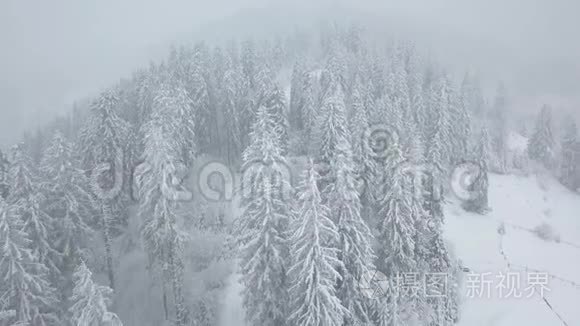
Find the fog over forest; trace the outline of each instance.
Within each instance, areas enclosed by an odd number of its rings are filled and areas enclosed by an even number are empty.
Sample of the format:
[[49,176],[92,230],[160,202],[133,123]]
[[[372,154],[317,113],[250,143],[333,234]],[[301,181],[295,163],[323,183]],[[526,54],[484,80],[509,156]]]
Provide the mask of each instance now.
[[74,101],[89,95],[153,60],[157,60],[167,53],[168,45],[202,39],[210,42],[209,35],[245,35],[249,33],[287,30],[322,19],[341,21],[367,18],[387,27],[386,32],[400,36],[409,34],[414,42],[424,42],[446,66],[455,68],[460,75],[467,69],[479,72],[491,92],[499,80],[503,80],[509,89],[513,106],[520,110],[536,111],[541,104],[548,102],[556,108],[579,111],[580,65],[580,44],[577,40],[580,22],[575,15],[580,9],[580,4],[573,0],[500,0],[478,1],[445,0],[375,1],[303,1],[219,0],[209,2],[180,0],[124,0],[78,1],[72,0],[38,1],[3,0],[0,4],[0,39],[3,45],[0,54],[0,147],[14,142],[27,127],[49,120],[53,114],[68,111]]

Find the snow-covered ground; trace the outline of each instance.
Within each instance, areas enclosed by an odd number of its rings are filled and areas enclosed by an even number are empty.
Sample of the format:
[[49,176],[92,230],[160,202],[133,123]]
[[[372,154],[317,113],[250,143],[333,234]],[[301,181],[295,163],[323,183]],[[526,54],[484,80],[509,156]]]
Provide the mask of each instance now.
[[[580,195],[570,192],[550,177],[538,175],[527,177],[490,175],[490,206],[493,210],[484,216],[464,212],[456,201],[450,202],[446,209],[447,220],[445,234],[464,266],[470,269],[465,275],[463,290],[464,298],[460,326],[507,326],[520,325],[533,326],[580,325]],[[549,276],[544,301],[537,291],[530,299],[531,290],[527,290],[528,278],[543,277],[545,272]],[[543,223],[550,225],[560,237],[560,242],[542,240],[531,230]],[[500,279],[509,273],[513,275],[514,286]],[[521,292],[522,298],[507,294],[509,289]],[[498,231],[503,222],[506,233],[502,236]],[[488,290],[483,280],[493,281]],[[501,295],[499,287],[503,285],[508,287]],[[482,286],[481,292],[474,294],[474,289]],[[521,284],[515,284],[519,276]]]

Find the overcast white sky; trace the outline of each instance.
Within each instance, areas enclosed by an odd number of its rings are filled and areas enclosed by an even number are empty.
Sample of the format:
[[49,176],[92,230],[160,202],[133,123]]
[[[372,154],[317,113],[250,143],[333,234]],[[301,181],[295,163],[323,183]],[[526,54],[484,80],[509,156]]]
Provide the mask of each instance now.
[[[238,29],[250,10],[239,13],[242,8],[276,8],[271,14],[300,26],[299,12],[311,15],[329,11],[326,6],[343,8],[341,15],[347,16],[356,11],[346,7],[354,7],[381,19],[392,28],[398,28],[430,45],[444,63],[462,69],[468,67],[479,71],[490,80],[505,80],[514,99],[514,105],[524,109],[536,110],[538,103],[546,101],[568,109],[580,110],[580,2],[575,0],[398,0],[340,1],[329,1],[315,9],[310,0],[291,1],[243,0],[32,0],[0,0],[0,146],[16,141],[25,128],[45,121],[55,113],[69,110],[72,101],[97,91],[165,53],[168,44],[204,33],[207,28],[218,26],[226,29],[231,15],[236,15],[232,29]],[[247,19],[259,25],[261,21],[254,16]],[[286,14],[289,6],[293,7],[292,13]]]

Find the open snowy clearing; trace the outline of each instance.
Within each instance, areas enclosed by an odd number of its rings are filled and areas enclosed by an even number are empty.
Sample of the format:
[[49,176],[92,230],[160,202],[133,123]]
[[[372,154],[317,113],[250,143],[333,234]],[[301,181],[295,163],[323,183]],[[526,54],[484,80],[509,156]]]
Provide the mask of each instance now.
[[[488,273],[488,279],[493,280],[489,299],[486,293],[475,296],[471,295],[467,279],[463,282],[465,296],[460,325],[470,326],[483,325],[503,326],[520,325],[534,326],[569,325],[580,325],[580,312],[577,307],[580,300],[580,248],[576,242],[580,237],[580,196],[569,191],[549,177],[535,176],[525,177],[490,175],[490,205],[493,210],[484,216],[467,213],[459,207],[458,202],[452,202],[447,206],[446,215],[447,220],[445,233],[447,238],[453,245],[456,253],[473,275]],[[499,296],[499,276],[509,273],[519,273],[521,280],[519,290],[523,291],[521,299],[506,295]],[[549,277],[545,296],[547,301],[542,300],[538,291],[530,299],[525,291],[527,275],[548,273]],[[543,223],[550,225],[561,237],[560,242],[549,242],[541,239],[531,230]],[[498,230],[503,222],[505,226],[505,235],[502,237]]]

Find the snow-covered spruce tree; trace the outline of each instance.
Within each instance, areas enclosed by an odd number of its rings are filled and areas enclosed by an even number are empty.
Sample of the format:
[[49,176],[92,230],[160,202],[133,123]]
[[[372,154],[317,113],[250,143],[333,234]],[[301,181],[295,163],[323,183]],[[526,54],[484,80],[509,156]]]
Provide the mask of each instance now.
[[370,322],[371,313],[369,300],[359,291],[358,282],[370,272],[374,270],[374,262],[375,258],[371,243],[373,238],[370,229],[361,217],[361,205],[358,191],[355,184],[355,173],[351,147],[348,134],[346,136],[338,134],[330,162],[330,175],[334,176],[332,181],[328,183],[324,192],[325,201],[331,209],[331,218],[337,224],[339,237],[338,247],[339,251],[339,259],[344,267],[339,269],[341,277],[338,287],[338,295],[344,307],[349,311],[349,315],[345,317],[345,325],[351,325]]
[[71,305],[70,312],[72,325],[95,326],[123,326],[122,322],[116,314],[109,311],[108,307],[111,303],[111,298],[113,291],[111,288],[94,283],[91,272],[83,261],[75,270],[73,277],[75,285],[70,299]]
[[[172,76],[166,76],[157,89],[153,101],[153,111],[151,120],[160,119],[160,115],[173,115],[172,121],[174,130],[166,130],[170,135],[179,145],[177,149],[179,152],[176,158],[188,166],[192,165],[198,151],[197,148],[196,125],[197,113],[194,104],[182,82],[176,79]],[[153,117],[154,113],[158,115]]]
[[470,116],[483,117],[484,113],[484,100],[480,84],[477,78],[466,73],[463,79],[460,90],[460,95],[462,99],[464,104],[468,111]]
[[493,106],[489,113],[489,117],[491,130],[490,134],[494,159],[492,168],[496,171],[502,173],[507,172],[507,136],[508,138],[507,115],[507,91],[504,85],[499,84]]
[[340,277],[338,269],[342,264],[338,259],[338,251],[336,247],[339,237],[337,227],[330,217],[330,209],[322,203],[322,199],[317,184],[319,176],[312,161],[304,172],[298,196],[296,218],[290,226],[290,235],[289,239],[292,265],[288,272],[290,283],[289,293],[292,300],[289,318],[291,325],[302,326],[342,326],[347,313],[337,296],[335,286]]
[[250,87],[253,88],[255,87],[255,80],[257,73],[257,65],[258,65],[255,45],[252,40],[246,40],[242,42],[241,47],[240,61],[244,77],[248,82]]
[[[191,99],[189,105],[192,106],[195,113],[191,112],[191,108],[182,111],[188,115],[183,118],[190,119],[195,119],[195,122],[191,121],[194,126],[194,132],[197,136],[198,150],[204,153],[210,153],[211,150],[217,148],[217,141],[215,132],[217,122],[214,108],[210,100],[209,85],[206,79],[205,67],[202,66],[202,62],[194,62],[193,67],[192,76],[188,86],[189,96]],[[193,157],[186,157],[188,165]],[[201,53],[196,56],[196,60],[200,60]],[[189,141],[193,144],[194,140],[192,139]],[[185,92],[181,97],[186,96]],[[181,101],[186,101],[184,97]],[[182,104],[187,106],[186,102]]]
[[8,181],[8,171],[10,163],[8,160],[7,155],[5,155],[0,149],[0,196],[4,199],[6,199],[8,195],[9,188]]
[[561,157],[560,176],[560,182],[572,190],[577,190],[580,186],[580,142],[578,138],[578,132],[576,124],[573,117],[567,116],[564,131],[561,141],[561,150],[562,152]]
[[368,118],[368,111],[364,104],[360,91],[361,86],[360,83],[355,83],[351,98],[351,113],[350,124],[351,142],[353,149],[353,159],[355,163],[355,170],[358,180],[364,184],[360,194],[362,207],[363,211],[361,213],[369,225],[375,225],[373,217],[373,210],[374,198],[368,186],[375,182],[374,178],[377,167],[377,163],[374,158],[370,142],[365,137],[371,127]]
[[413,256],[414,246],[414,233],[412,204],[413,196],[407,183],[408,180],[402,165],[405,161],[402,151],[398,143],[392,143],[389,147],[389,154],[387,158],[385,195],[381,203],[382,208],[379,213],[380,215],[380,235],[378,239],[380,243],[379,266],[387,275],[394,276],[400,273],[404,273],[412,271],[415,265]]
[[[385,65],[383,57],[376,52],[378,51],[374,51],[371,55],[370,61],[370,65],[369,80],[370,90],[372,97],[375,101],[379,99],[384,96],[385,88]],[[370,118],[374,118],[372,114]]]
[[[384,197],[381,202],[381,208],[379,212],[379,234],[378,238],[379,248],[379,259],[377,265],[387,276],[393,279],[407,273],[417,272],[417,263],[414,255],[416,234],[415,221],[417,217],[414,198],[412,191],[412,176],[407,175],[403,165],[405,161],[401,148],[397,141],[389,145],[389,154],[386,159],[386,188]],[[407,322],[413,312],[411,296],[399,296],[396,291],[386,298],[390,308],[388,320],[396,324]]]
[[398,111],[398,113],[401,117],[401,127],[399,131],[402,143],[406,147],[408,147],[408,142],[412,140],[412,138],[409,134],[410,129],[410,123],[414,120],[414,115],[411,109],[411,101],[409,95],[409,91],[407,77],[407,73],[404,66],[404,62],[398,60],[393,63],[393,87],[391,96],[394,109]]
[[304,89],[303,88],[305,75],[304,58],[299,58],[294,64],[291,80],[291,87],[289,111],[289,118],[290,124],[294,129],[299,130],[304,130],[304,120],[302,106],[304,94],[303,93]]
[[541,111],[537,118],[534,131],[528,143],[528,153],[529,157],[543,164],[546,168],[551,168],[554,157],[554,141],[552,127],[552,117],[551,108],[545,105],[541,110]]
[[[129,124],[118,116],[116,110],[119,100],[115,90],[106,90],[93,102],[91,106],[89,119],[81,134],[79,148],[81,150],[84,169],[91,170],[101,163],[107,163],[114,167],[119,155],[125,155],[127,150],[126,146],[129,135],[131,129]],[[104,184],[104,189],[110,189],[114,180],[110,180],[112,176]]]
[[[83,163],[83,168],[90,172],[91,176],[99,176],[98,180],[92,180],[93,190],[99,201],[98,207],[101,217],[101,226],[107,249],[107,262],[110,286],[114,289],[114,281],[110,248],[111,244],[111,231],[114,226],[125,223],[125,205],[124,201],[128,200],[127,196],[128,192],[127,184],[123,185],[122,180],[128,180],[130,171],[128,159],[131,155],[129,147],[132,129],[131,125],[119,117],[116,108],[119,102],[119,97],[115,90],[107,90],[100,95],[91,106],[90,118],[81,135],[79,145]],[[107,192],[114,191],[118,189],[116,194],[110,197],[103,194]],[[102,168],[105,163],[109,168]],[[123,190],[127,191],[124,196]]]
[[[430,269],[426,273],[442,273],[446,275],[451,275],[452,263],[443,238],[444,213],[443,209],[444,197],[444,190],[443,186],[448,174],[449,161],[448,146],[444,145],[449,143],[448,112],[445,106],[438,104],[436,108],[436,122],[430,144],[427,149],[426,163],[433,168],[431,173],[423,182],[425,191],[424,210],[427,219],[425,232],[429,237],[423,247],[427,249],[422,259]],[[449,294],[450,287],[454,285],[455,279],[449,279],[447,289],[438,288],[439,293],[446,292],[443,298],[429,298],[428,302],[431,306],[434,313],[430,316],[432,320],[431,325],[449,324],[457,320],[457,299]],[[446,93],[443,90],[439,96]]]
[[226,128],[226,153],[228,162],[231,164],[241,156],[243,141],[242,132],[242,127],[240,123],[241,115],[241,111],[240,110],[243,104],[242,81],[241,73],[238,68],[233,67],[231,62],[228,56],[227,61],[230,68],[224,72],[223,85],[221,103],[223,112],[224,112]]
[[44,185],[43,190],[46,195],[46,203],[45,208],[48,214],[53,217],[54,221],[52,240],[54,247],[58,252],[58,275],[53,275],[59,282],[59,297],[62,302],[66,302],[72,288],[71,277],[74,269],[86,252],[87,246],[95,231],[89,226],[95,213],[94,208],[94,200],[89,189],[89,181],[79,166],[80,164],[73,155],[71,144],[61,135],[57,133],[53,138],[51,144],[46,150],[41,161],[40,170],[44,178]]
[[315,137],[315,132],[317,124],[317,113],[316,106],[317,104],[315,90],[313,83],[313,79],[310,73],[306,73],[303,79],[303,82],[301,86],[302,90],[301,91],[302,94],[300,107],[306,141],[307,144],[312,144]]
[[[167,314],[166,284],[170,283],[173,295],[173,302],[175,309],[175,326],[181,326],[187,325],[189,318],[182,291],[183,283],[182,247],[184,240],[184,236],[179,228],[177,211],[179,202],[182,198],[170,188],[170,184],[185,166],[181,161],[183,150],[187,147],[177,133],[183,127],[181,117],[179,113],[180,106],[173,106],[174,100],[170,98],[158,98],[151,120],[143,126],[144,148],[143,156],[144,164],[140,165],[136,171],[136,176],[140,197],[139,214],[143,221],[141,232],[144,243],[149,256],[149,263],[160,267],[162,275],[164,306]],[[161,92],[157,97],[161,97],[169,93]]]
[[38,261],[31,249],[32,244],[25,230],[25,226],[18,212],[18,208],[8,204],[5,200],[0,198],[0,244],[2,242],[0,260],[0,325],[60,325],[56,312],[57,301],[54,288],[52,288],[48,280],[48,269]]
[[427,147],[427,160],[431,163],[445,176],[449,171],[451,160],[451,146],[452,140],[450,114],[449,109],[451,104],[450,97],[450,89],[446,78],[442,78],[439,82],[437,86],[433,88],[432,93],[433,102],[430,109],[431,133],[429,136],[430,141]]
[[153,101],[155,94],[155,90],[157,86],[158,80],[158,67],[152,64],[149,67],[138,80],[137,85],[137,100],[136,104],[138,112],[138,126],[142,126],[149,118],[152,111]]
[[426,290],[432,295],[426,300],[430,307],[430,313],[424,317],[433,326],[446,325],[450,325],[456,322],[458,318],[458,298],[453,290],[458,283],[453,272],[454,266],[443,238],[443,225],[444,221],[443,208],[443,190],[437,185],[441,182],[436,180],[436,176],[428,178],[425,182],[426,186],[425,209],[427,222],[424,234],[428,235],[423,248],[428,248],[423,252],[425,265],[428,267],[427,273],[445,275],[448,281],[444,284],[431,284]]
[[272,118],[272,122],[274,123],[274,131],[279,139],[279,145],[281,150],[281,154],[284,156],[288,153],[289,137],[288,133],[289,131],[289,124],[286,112],[285,96],[279,86],[275,84],[269,92],[264,100],[264,104],[268,109]]
[[473,194],[473,198],[463,202],[463,208],[468,211],[475,212],[481,214],[485,213],[488,209],[488,190],[489,184],[488,175],[487,156],[488,158],[487,146],[489,139],[488,133],[486,128],[482,128],[480,138],[475,153],[477,156],[475,159],[479,167],[478,175],[474,179],[469,187],[468,191]]
[[416,135],[422,143],[426,143],[427,141],[422,131],[427,129],[428,119],[427,112],[428,114],[426,103],[425,105],[424,93],[422,89],[423,84],[422,76],[415,72],[414,76],[410,91],[411,95],[411,111],[414,117],[415,122],[415,126],[417,134]]
[[319,93],[319,100],[320,106],[323,106],[326,99],[334,94],[338,91],[344,93],[347,88],[347,82],[346,61],[344,51],[345,50],[334,41],[331,45],[331,51],[321,75],[321,89]]
[[317,140],[321,179],[320,186],[324,193],[327,184],[332,182],[335,176],[330,169],[330,165],[336,154],[336,148],[341,141],[346,141],[350,144],[350,135],[346,118],[346,111],[342,89],[336,84],[333,86],[328,86],[334,88],[334,92],[328,94],[324,101],[321,111],[318,117],[317,126]]
[[469,151],[469,146],[471,134],[471,118],[469,108],[469,100],[464,93],[460,91],[459,94],[455,94],[453,102],[451,104],[451,108],[450,112],[452,119],[451,127],[452,147],[452,163],[456,164],[463,161],[468,157]]
[[286,234],[288,224],[291,219],[291,210],[286,198],[282,198],[283,187],[288,187],[283,169],[284,159],[281,154],[279,135],[276,134],[272,117],[268,108],[260,107],[251,135],[252,143],[244,152],[244,196],[243,200],[244,210],[236,231],[240,262],[240,270],[245,287],[243,291],[244,305],[246,309],[246,320],[253,325],[285,325],[288,314],[288,300],[286,278],[288,252]]
[[13,148],[13,154],[12,163],[8,175],[9,182],[13,190],[8,198],[9,202],[15,205],[17,213],[24,223],[25,231],[32,242],[30,248],[37,262],[45,265],[53,276],[58,274],[58,265],[59,255],[54,249],[53,239],[49,235],[54,234],[55,228],[54,220],[47,213],[44,205],[47,199],[42,190],[42,183],[39,179],[38,174],[29,158],[19,145]]

